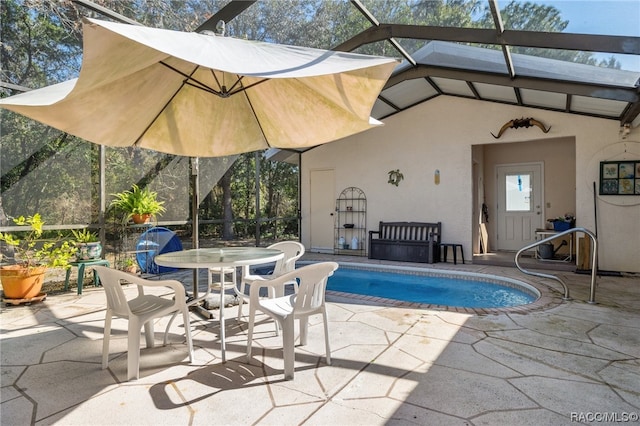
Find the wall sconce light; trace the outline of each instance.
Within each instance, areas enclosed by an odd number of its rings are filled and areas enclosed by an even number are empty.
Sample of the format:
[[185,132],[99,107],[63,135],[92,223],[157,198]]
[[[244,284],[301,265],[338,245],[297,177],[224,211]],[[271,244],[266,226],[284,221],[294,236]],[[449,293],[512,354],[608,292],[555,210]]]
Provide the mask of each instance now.
[[440,173],[439,169],[436,169],[434,173],[434,181],[435,185],[439,185],[440,181]]

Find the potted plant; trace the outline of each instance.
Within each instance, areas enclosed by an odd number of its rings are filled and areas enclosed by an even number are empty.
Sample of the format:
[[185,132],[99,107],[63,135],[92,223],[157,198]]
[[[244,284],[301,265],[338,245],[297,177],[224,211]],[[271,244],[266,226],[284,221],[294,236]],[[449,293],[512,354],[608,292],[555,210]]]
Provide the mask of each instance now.
[[110,205],[126,214],[126,219],[132,218],[133,222],[138,224],[148,222],[151,216],[158,215],[164,212],[165,208],[163,207],[164,201],[157,201],[157,192],[152,191],[147,188],[142,188],[134,184],[131,190],[126,190],[119,193],[112,194],[115,198]]
[[21,226],[28,226],[28,230],[11,233],[0,233],[0,240],[14,249],[14,264],[0,267],[0,278],[2,283],[5,299],[29,299],[34,298],[40,294],[46,270],[50,268],[67,268],[71,259],[75,256],[76,247],[68,241],[62,240],[60,234],[53,240],[41,240],[44,223],[40,214],[26,217],[22,216],[13,219],[14,223]]
[[87,228],[80,230],[71,230],[75,239],[75,243],[77,248],[76,259],[81,261],[86,260],[99,259],[102,252],[102,246],[96,233],[92,232]]
[[121,270],[132,274],[136,274],[138,270],[138,268],[136,262],[131,258],[125,258],[121,263]]

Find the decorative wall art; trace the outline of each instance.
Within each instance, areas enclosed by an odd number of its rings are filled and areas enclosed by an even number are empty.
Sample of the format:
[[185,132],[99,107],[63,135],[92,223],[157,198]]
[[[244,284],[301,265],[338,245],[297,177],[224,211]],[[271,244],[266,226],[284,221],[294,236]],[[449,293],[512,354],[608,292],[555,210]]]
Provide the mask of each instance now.
[[600,195],[640,195],[640,160],[627,160],[623,161],[610,161],[600,162]]

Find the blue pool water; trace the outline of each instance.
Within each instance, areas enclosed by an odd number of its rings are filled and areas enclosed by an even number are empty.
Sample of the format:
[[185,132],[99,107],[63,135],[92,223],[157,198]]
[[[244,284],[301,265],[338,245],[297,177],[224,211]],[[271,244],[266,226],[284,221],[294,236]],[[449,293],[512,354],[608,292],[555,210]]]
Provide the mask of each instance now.
[[487,281],[472,279],[405,274],[398,272],[377,271],[352,269],[340,267],[328,281],[327,290],[366,295],[411,302],[471,308],[495,308],[516,306],[530,303],[536,300],[536,296],[516,288]]

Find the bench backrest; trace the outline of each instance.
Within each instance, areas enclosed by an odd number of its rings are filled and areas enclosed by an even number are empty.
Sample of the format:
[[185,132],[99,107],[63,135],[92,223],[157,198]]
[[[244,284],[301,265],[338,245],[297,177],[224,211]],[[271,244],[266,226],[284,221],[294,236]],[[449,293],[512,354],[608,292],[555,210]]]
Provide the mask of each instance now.
[[401,240],[410,241],[427,241],[432,234],[434,242],[438,244],[440,243],[441,230],[441,222],[435,223],[413,222],[379,222],[379,238],[382,239]]

